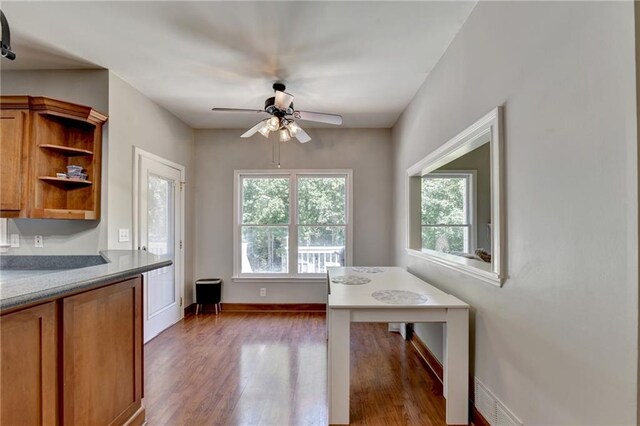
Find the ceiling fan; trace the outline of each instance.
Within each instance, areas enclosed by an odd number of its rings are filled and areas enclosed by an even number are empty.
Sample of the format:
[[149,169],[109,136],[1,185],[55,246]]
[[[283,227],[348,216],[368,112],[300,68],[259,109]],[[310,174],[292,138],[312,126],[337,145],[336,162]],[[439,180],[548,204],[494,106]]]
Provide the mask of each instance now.
[[301,143],[305,143],[311,140],[310,136],[293,120],[296,119],[338,125],[342,125],[342,116],[336,114],[332,114],[295,110],[293,102],[294,96],[285,92],[286,86],[278,81],[272,85],[276,95],[265,99],[265,106],[263,110],[242,109],[230,108],[211,108],[215,112],[235,112],[268,114],[272,116],[262,120],[241,135],[242,138],[247,138],[259,131],[264,137],[268,138],[271,132],[278,132],[281,142],[287,141],[294,137]]

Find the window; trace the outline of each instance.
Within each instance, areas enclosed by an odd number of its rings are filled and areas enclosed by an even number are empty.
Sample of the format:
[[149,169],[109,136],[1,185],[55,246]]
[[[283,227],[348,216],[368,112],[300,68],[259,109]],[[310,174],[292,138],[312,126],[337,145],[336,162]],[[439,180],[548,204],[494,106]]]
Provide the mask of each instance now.
[[236,171],[234,246],[234,277],[239,278],[294,278],[324,276],[327,267],[349,265],[351,248],[350,199],[351,171]]
[[474,172],[432,172],[422,177],[421,198],[421,246],[423,251],[427,249],[447,253],[469,253],[475,251],[475,222],[472,212],[476,211],[475,205]]

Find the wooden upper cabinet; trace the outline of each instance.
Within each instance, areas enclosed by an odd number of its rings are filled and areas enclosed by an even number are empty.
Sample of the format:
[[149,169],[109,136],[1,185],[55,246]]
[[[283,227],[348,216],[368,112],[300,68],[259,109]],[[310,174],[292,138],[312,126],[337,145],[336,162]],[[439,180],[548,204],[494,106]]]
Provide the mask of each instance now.
[[21,209],[22,183],[22,172],[21,168],[25,130],[25,122],[29,111],[13,110],[0,110],[0,210],[4,211],[15,212],[16,216]]
[[[2,142],[2,183],[0,187],[0,216],[9,217],[98,220],[100,216],[100,194],[102,127],[108,117],[90,107],[44,97],[14,96],[0,96],[0,103]],[[69,165],[81,166],[87,179],[59,178],[56,173],[65,173]]]

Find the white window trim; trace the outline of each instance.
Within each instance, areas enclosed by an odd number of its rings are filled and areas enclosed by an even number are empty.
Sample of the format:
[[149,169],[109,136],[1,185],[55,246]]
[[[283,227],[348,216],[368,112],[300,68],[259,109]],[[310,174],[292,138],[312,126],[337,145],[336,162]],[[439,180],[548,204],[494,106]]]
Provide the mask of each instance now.
[[[297,274],[297,254],[298,250],[297,231],[297,177],[301,176],[310,177],[345,176],[346,180],[346,204],[345,243],[345,266],[350,266],[352,262],[353,235],[352,182],[352,169],[302,169],[270,170],[234,170],[233,207],[233,274],[232,278],[234,282],[276,282],[280,283],[287,282],[296,283],[311,282],[326,283],[326,274]],[[289,209],[289,272],[284,274],[276,273],[269,273],[253,274],[241,273],[241,246],[240,242],[242,222],[240,205],[242,187],[240,183],[242,178],[247,176],[286,177],[290,178]]]
[[[503,159],[502,148],[504,141],[502,118],[502,106],[496,108],[406,170],[405,191],[406,236],[405,249],[407,254],[473,277],[486,283],[501,287],[507,277],[505,261],[506,239],[504,226],[505,220],[503,177]],[[491,180],[491,230],[492,264],[429,250],[423,252],[419,250],[421,242],[416,227],[420,222],[419,217],[420,210],[418,200],[420,195],[415,181],[425,174],[433,171],[486,143],[487,138],[490,144]]]
[[[477,170],[436,170],[422,176],[423,179],[454,178],[463,178],[467,180],[466,206],[466,216],[468,223],[464,225],[452,225],[448,224],[436,225],[430,225],[436,227],[468,226],[469,230],[468,251],[473,252],[477,247],[477,211],[476,207],[477,199],[476,185],[477,179]],[[430,176],[437,175],[437,177],[428,177]],[[421,227],[426,226],[421,223]]]

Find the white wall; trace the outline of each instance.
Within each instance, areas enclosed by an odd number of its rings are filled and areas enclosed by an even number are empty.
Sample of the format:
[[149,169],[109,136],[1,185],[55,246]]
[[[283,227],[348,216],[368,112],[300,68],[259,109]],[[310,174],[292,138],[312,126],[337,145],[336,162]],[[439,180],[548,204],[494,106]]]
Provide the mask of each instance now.
[[[235,169],[271,169],[275,167],[271,162],[271,143],[258,134],[248,139],[240,139],[241,129],[196,131],[196,215],[196,278],[220,277],[224,279],[223,302],[244,303],[324,303],[326,299],[326,284],[322,282],[310,284],[274,283],[270,284],[236,283],[232,282],[232,249],[233,173]],[[389,129],[312,129],[308,131],[313,140],[306,144],[291,142],[282,145],[281,158],[282,169],[353,169],[354,265],[387,265],[391,263],[392,251],[392,187],[391,134]],[[259,287],[267,287],[267,297],[259,297]]]
[[[395,259],[398,264],[407,266],[410,271],[472,305],[472,372],[527,425],[629,425],[636,424],[638,336],[638,189],[633,2],[479,2],[450,47],[393,129],[395,168]],[[504,105],[507,242],[507,280],[500,289],[405,254],[405,217],[404,196],[405,169],[498,105]],[[442,333],[423,333],[423,339],[440,341]]]
[[116,75],[109,71],[109,102],[110,118],[108,156],[107,164],[108,176],[105,182],[109,189],[108,196],[108,245],[110,249],[133,249],[133,240],[122,243],[118,242],[118,230],[123,227],[133,231],[133,168],[134,146],[162,157],[186,167],[185,216],[184,256],[185,260],[185,306],[192,302],[193,263],[193,229],[194,147],[193,130],[169,112],[143,95]]
[[[6,254],[32,254],[36,255],[55,254],[96,254],[107,247],[106,205],[107,189],[103,186],[101,196],[102,214],[101,221],[84,221],[25,219],[9,219],[8,224],[9,234],[20,234],[20,248],[10,248]],[[43,70],[41,71],[1,71],[0,76],[0,94],[5,95],[24,95],[52,97],[79,104],[91,106],[101,112],[109,114],[108,86],[109,82],[107,70]],[[44,239],[44,247],[35,249],[34,244],[34,235],[42,235]],[[106,123],[103,134],[103,153],[108,145],[108,134],[109,122]],[[103,164],[102,181],[105,182],[106,170]]]

